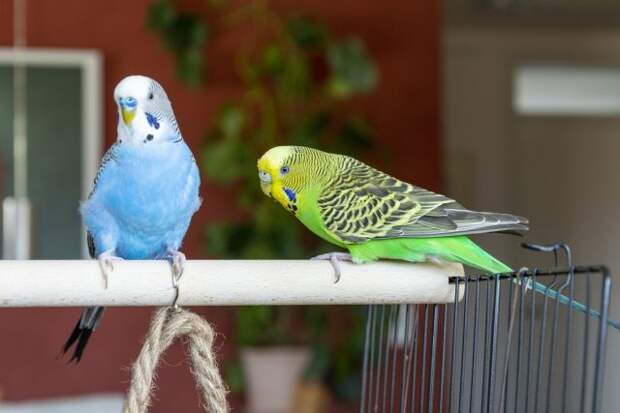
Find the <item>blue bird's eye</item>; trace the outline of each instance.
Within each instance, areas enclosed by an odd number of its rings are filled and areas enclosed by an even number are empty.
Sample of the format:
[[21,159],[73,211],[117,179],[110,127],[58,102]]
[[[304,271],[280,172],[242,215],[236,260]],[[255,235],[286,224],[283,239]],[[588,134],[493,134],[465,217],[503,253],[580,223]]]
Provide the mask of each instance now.
[[283,175],[287,174],[290,170],[291,169],[287,166],[284,166],[280,168],[280,174]]

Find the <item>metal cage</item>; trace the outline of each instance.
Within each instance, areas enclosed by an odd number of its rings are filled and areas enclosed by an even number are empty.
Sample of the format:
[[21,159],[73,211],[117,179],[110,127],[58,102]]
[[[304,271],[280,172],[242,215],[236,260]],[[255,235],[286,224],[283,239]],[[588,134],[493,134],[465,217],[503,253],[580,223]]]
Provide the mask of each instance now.
[[[368,307],[360,412],[600,412],[611,280],[606,267],[569,267],[563,269],[526,271],[491,276],[483,275],[450,279],[456,286],[454,304],[414,305],[377,305]],[[578,300],[586,305],[586,313],[580,312],[554,298],[528,288],[528,280],[537,281],[567,296],[569,300]]]

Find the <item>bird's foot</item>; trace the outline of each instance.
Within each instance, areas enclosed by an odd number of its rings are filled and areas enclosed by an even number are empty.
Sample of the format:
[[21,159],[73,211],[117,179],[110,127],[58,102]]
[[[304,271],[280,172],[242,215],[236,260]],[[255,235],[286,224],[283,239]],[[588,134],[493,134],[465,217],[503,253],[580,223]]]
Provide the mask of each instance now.
[[175,290],[175,297],[173,303],[173,307],[177,308],[177,303],[179,296],[179,287],[181,278],[182,278],[186,262],[186,255],[179,251],[169,251],[167,255],[167,259],[171,265],[172,269],[172,283]]
[[104,283],[104,288],[107,289],[109,284],[110,273],[114,271],[114,261],[123,261],[123,258],[116,256],[114,249],[109,250],[105,251],[98,256],[97,259],[102,272]]
[[329,253],[321,254],[310,259],[312,260],[329,260],[334,270],[335,275],[335,279],[334,283],[338,283],[340,279],[341,275],[341,270],[340,266],[339,261],[346,261],[353,262],[352,256],[348,253],[338,252],[333,252]]

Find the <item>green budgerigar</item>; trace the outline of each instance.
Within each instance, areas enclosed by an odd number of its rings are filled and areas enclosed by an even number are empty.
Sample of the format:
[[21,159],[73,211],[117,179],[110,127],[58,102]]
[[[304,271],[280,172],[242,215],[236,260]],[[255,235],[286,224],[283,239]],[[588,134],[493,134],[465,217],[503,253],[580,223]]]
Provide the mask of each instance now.
[[[358,263],[386,259],[418,262],[443,260],[461,263],[492,274],[510,272],[511,268],[489,254],[469,239],[468,235],[496,232],[501,233],[519,233],[528,230],[528,219],[510,214],[471,211],[446,196],[406,183],[348,156],[329,153],[302,146],[279,146],[268,150],[258,161],[258,173],[262,191],[279,202],[313,232],[328,242],[347,249],[349,253],[328,253],[315,258],[330,260],[336,273],[336,282],[340,277],[339,260],[348,260]],[[528,287],[599,319],[600,313],[537,282],[529,282]],[[609,324],[620,330],[620,323],[608,319]]]
[[471,240],[467,235],[495,232],[517,233],[528,230],[528,219],[510,214],[471,211],[450,198],[399,180],[351,157],[298,146],[279,146],[269,150],[258,161],[259,178],[263,192],[277,200],[315,234],[331,243],[348,250],[350,254],[332,253],[321,257],[332,261],[338,278],[340,274],[337,259],[348,259],[358,263],[384,259],[391,259],[418,262],[442,260],[462,263],[489,273],[510,272],[510,268],[486,252]]

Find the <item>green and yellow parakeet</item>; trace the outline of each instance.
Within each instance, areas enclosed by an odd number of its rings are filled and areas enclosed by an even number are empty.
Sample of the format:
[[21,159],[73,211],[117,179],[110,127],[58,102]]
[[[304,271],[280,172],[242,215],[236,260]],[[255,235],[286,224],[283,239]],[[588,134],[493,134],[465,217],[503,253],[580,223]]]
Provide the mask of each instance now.
[[298,146],[279,146],[268,150],[258,161],[259,178],[263,192],[275,199],[298,218],[308,228],[326,241],[348,250],[350,254],[328,254],[339,275],[336,259],[345,257],[359,263],[381,259],[391,259],[418,262],[440,260],[459,262],[489,273],[510,272],[509,267],[493,257],[469,239],[466,235],[494,232],[519,232],[528,230],[528,220],[514,215],[497,213],[471,211],[446,196],[401,181],[350,157]]
[[[359,263],[383,259],[417,262],[443,260],[461,263],[492,274],[513,271],[509,267],[489,254],[469,239],[468,235],[493,232],[518,233],[529,229],[527,219],[509,214],[471,211],[446,196],[401,181],[350,157],[299,146],[279,146],[268,150],[258,161],[258,173],[262,191],[276,200],[292,213],[309,229],[324,240],[346,249],[349,253],[329,253],[315,258],[330,259],[336,273],[336,282],[340,276],[338,260],[344,259]],[[528,287],[596,318],[602,317],[600,313],[537,282],[528,283]],[[608,319],[609,324],[620,330],[620,323]]]

